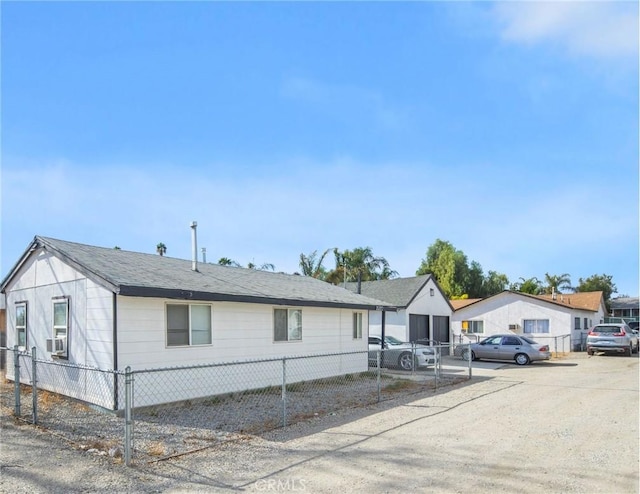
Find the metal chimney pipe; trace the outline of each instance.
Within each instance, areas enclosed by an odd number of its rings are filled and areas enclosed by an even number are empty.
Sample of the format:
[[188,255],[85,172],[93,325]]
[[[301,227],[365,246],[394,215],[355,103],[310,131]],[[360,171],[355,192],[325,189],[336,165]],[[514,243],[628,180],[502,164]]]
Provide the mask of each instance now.
[[197,227],[197,222],[193,220],[191,224],[192,234],[192,271],[198,271],[197,266],[197,231],[196,233]]

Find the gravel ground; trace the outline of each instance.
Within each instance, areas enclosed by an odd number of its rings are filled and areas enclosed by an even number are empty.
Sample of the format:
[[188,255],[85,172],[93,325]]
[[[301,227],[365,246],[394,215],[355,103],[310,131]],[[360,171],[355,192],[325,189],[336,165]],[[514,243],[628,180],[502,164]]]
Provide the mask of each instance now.
[[78,445],[31,426],[18,425],[3,413],[0,491],[5,492],[222,492],[236,490],[255,492],[467,492],[567,492],[638,493],[638,357],[594,356],[572,354],[570,358],[520,367],[509,365],[474,370],[473,381],[435,391],[429,390],[382,403],[338,411],[257,436],[245,434],[226,435],[198,452],[126,467],[110,457],[79,450]]

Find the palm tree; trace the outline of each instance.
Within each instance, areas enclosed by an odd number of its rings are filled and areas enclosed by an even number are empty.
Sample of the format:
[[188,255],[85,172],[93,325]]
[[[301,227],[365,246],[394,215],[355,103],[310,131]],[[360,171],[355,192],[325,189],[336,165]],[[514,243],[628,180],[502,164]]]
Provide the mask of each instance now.
[[517,282],[513,283],[510,287],[511,290],[534,295],[539,295],[544,293],[544,288],[539,280],[535,277],[527,279],[520,277],[521,282]]
[[247,264],[247,268],[249,269],[260,270],[269,270],[274,271],[275,269],[275,265],[270,263],[264,263],[260,265],[256,265],[253,261]]
[[[266,263],[258,265],[253,262],[249,262],[247,265],[247,269],[262,270],[275,270],[275,266],[270,263]],[[217,264],[225,266],[242,267],[241,264],[227,257],[223,257],[218,260]]]
[[232,259],[225,257],[223,257],[218,260],[217,264],[225,266],[229,266],[240,267],[240,264],[235,261],[231,260]]
[[304,276],[309,276],[314,278],[323,280],[326,278],[327,272],[322,264],[325,257],[332,249],[328,249],[318,258],[317,250],[306,256],[301,253],[300,256],[300,260],[299,264]]
[[549,273],[545,273],[545,279],[548,285],[544,291],[548,294],[561,291],[565,289],[571,290],[571,279],[570,275],[566,273],[559,275],[550,275]]
[[167,249],[166,245],[163,243],[161,242],[157,244],[156,249],[157,253],[161,256],[162,256],[166,253]]
[[334,251],[336,262],[336,268],[327,274],[326,281],[336,284],[345,281],[365,281],[389,279],[398,275],[398,273],[390,269],[388,261],[383,257],[378,257],[374,256],[370,247],[359,247],[350,251],[348,250],[341,252],[336,249]]

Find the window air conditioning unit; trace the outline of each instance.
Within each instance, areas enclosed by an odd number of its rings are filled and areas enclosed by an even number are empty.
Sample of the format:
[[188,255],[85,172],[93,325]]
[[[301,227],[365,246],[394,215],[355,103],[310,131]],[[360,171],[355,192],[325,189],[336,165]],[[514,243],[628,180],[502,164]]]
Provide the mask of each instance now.
[[54,341],[54,349],[56,354],[65,354],[66,352],[66,338],[55,338]]
[[514,331],[518,331],[520,329],[520,325],[518,324],[509,324],[509,330]]
[[61,337],[53,339],[46,339],[46,347],[47,351],[55,355],[65,355],[67,350],[67,341],[66,337]]

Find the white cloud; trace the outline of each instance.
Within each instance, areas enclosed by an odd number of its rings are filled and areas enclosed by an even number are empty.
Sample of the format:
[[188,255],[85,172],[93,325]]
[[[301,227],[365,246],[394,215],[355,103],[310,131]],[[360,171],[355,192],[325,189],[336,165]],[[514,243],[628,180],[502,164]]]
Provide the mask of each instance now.
[[625,57],[637,57],[639,37],[638,28],[638,4],[634,2],[588,2],[580,1],[546,2],[497,2],[492,10],[502,27],[502,35],[505,40],[532,44],[549,42],[560,44],[572,54],[603,59]]

